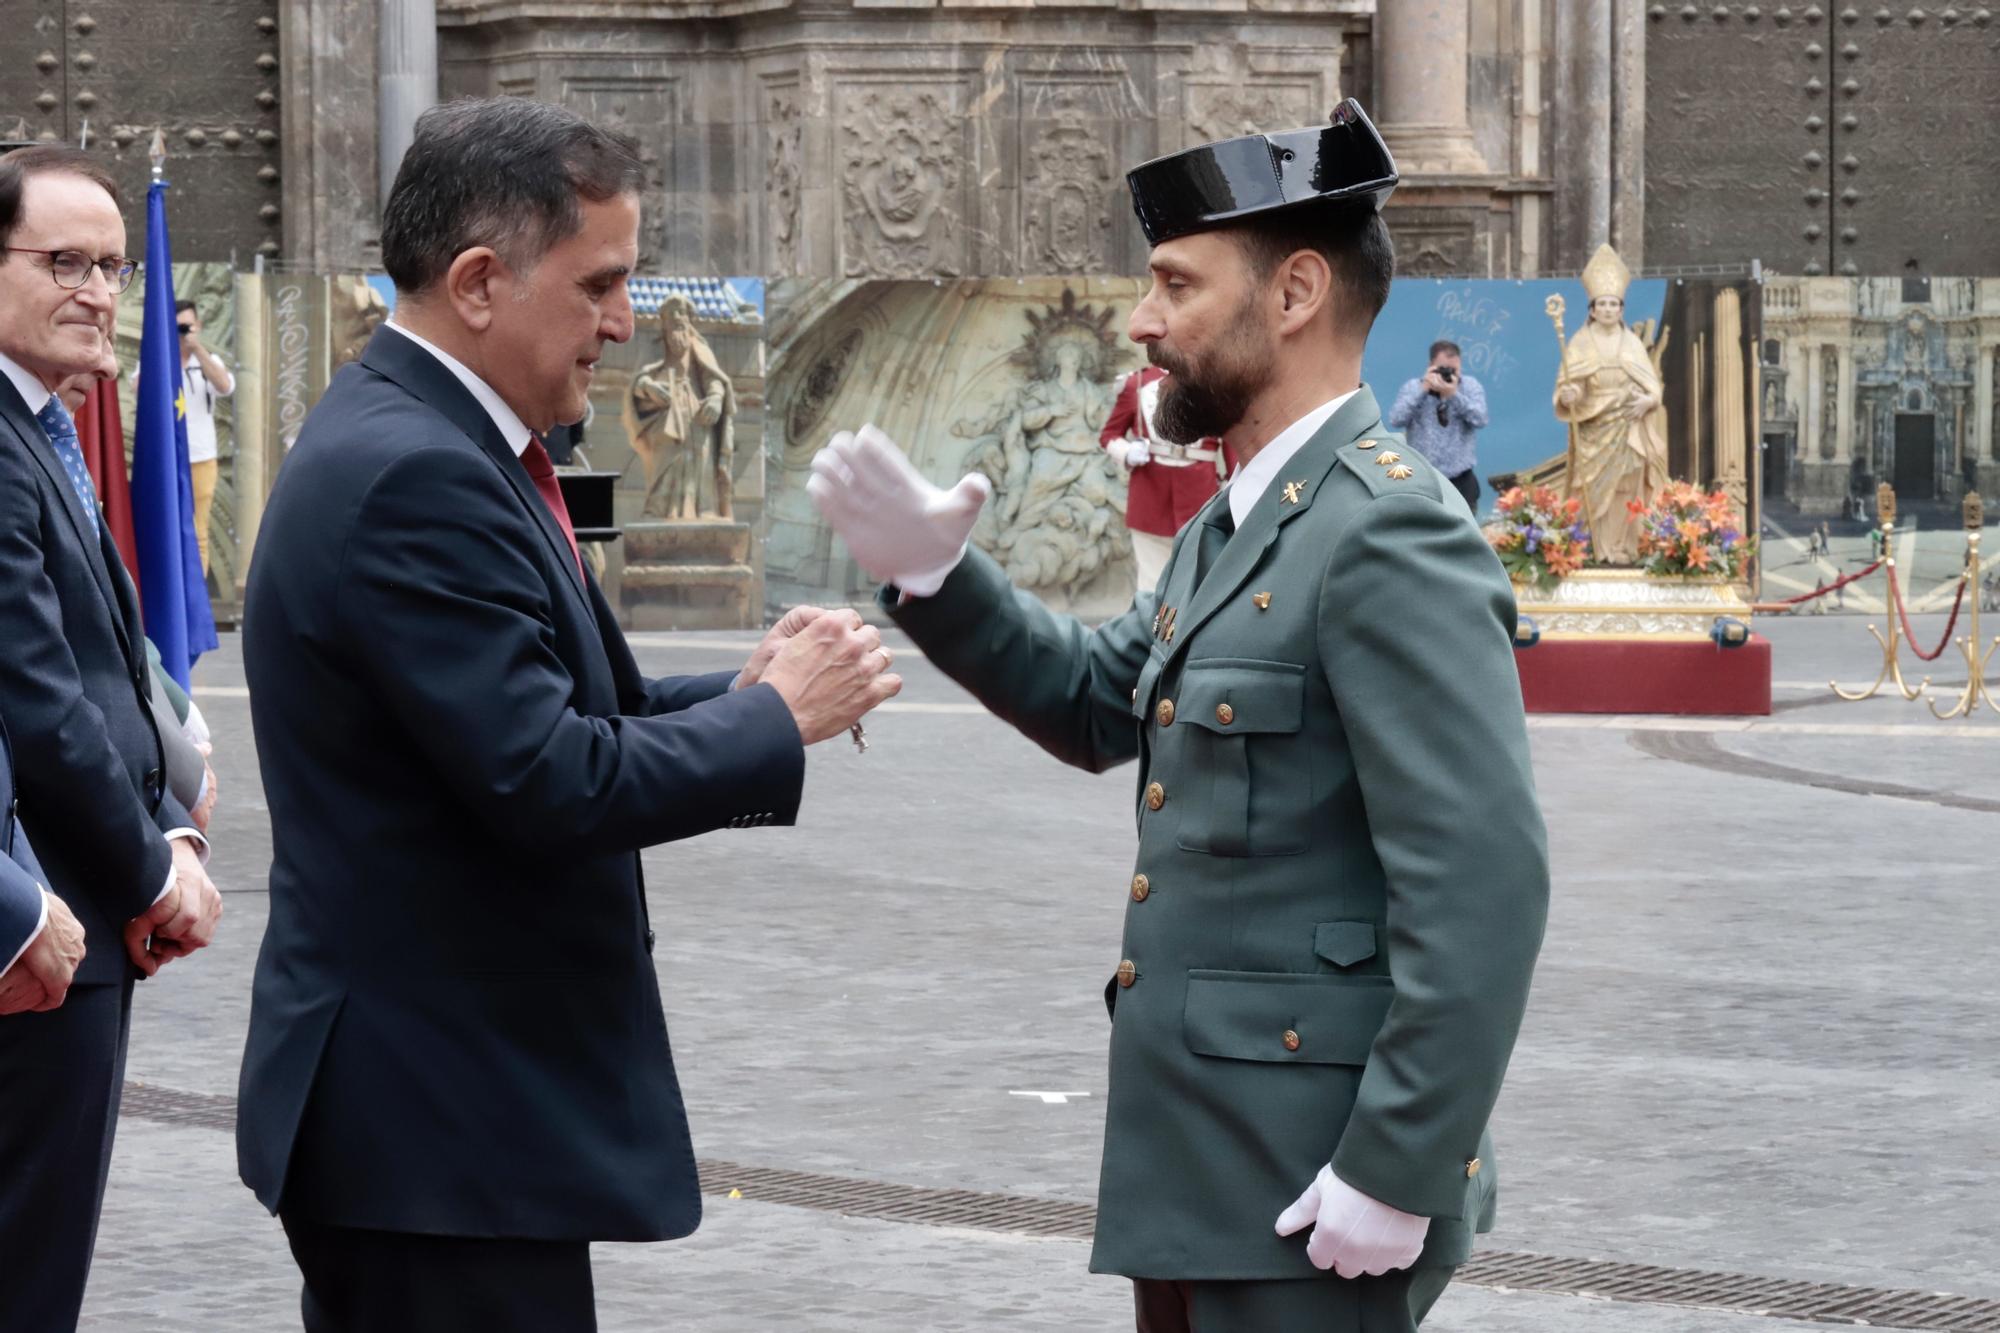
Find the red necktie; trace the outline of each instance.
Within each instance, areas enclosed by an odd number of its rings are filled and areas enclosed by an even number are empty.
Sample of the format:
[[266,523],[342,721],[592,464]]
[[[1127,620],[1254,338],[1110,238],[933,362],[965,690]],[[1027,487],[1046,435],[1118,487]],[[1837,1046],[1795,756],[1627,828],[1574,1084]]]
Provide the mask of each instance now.
[[577,561],[580,577],[584,571],[573,527],[552,461],[539,437],[531,434],[530,440],[520,457],[537,490],[563,532]]

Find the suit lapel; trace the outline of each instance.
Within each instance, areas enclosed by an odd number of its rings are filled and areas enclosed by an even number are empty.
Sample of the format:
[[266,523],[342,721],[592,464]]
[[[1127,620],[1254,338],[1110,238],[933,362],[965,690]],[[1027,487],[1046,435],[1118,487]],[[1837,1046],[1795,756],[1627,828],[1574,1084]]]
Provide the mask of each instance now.
[[106,609],[129,660],[132,654],[131,628],[127,621],[102,548],[102,520],[95,532],[60,459],[55,455],[54,447],[10,380],[0,375],[0,420],[4,420],[21,440],[27,452],[44,474],[66,515],[83,558],[105,603]]
[[[1179,621],[1174,641],[1168,645],[1168,663],[1183,651],[1198,629],[1234,596],[1262,562],[1268,549],[1275,543],[1284,525],[1309,509],[1337,460],[1337,448],[1352,441],[1377,421],[1380,413],[1370,391],[1364,385],[1298,450],[1266,488],[1192,596]],[[1211,503],[1228,503],[1226,487]]]
[[502,472],[567,574],[568,583],[588,614],[591,608],[574,552],[520,459],[487,412],[449,369],[408,337],[387,327],[377,329],[363,353],[362,364],[391,380],[413,396],[441,413],[482,449]]

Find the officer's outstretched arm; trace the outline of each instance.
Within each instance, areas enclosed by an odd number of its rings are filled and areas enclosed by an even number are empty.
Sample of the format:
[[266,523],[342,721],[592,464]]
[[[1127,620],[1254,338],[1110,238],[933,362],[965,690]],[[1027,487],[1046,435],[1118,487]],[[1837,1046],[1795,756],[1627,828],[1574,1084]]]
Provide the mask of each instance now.
[[1511,640],[1517,610],[1497,558],[1464,513],[1415,488],[1367,501],[1331,551],[1319,594],[1320,651],[1351,750],[1375,849],[1387,878],[1387,949],[1396,997],[1365,1066],[1355,1109],[1331,1163],[1340,1179],[1395,1208],[1428,1218],[1463,1215],[1468,1172],[1497,1096],[1524,1012],[1532,969],[1543,936],[1549,887],[1545,832],[1533,784],[1524,714]]
[[894,589],[885,589],[879,604],[942,671],[974,694],[986,707],[1063,762],[1097,773],[1136,756],[1139,735],[1130,701],[1148,657],[1154,593],[1143,592],[1132,609],[1092,630],[1074,617],[1052,612],[1031,594],[1013,587],[996,562],[975,548],[968,551],[934,596],[901,600]]

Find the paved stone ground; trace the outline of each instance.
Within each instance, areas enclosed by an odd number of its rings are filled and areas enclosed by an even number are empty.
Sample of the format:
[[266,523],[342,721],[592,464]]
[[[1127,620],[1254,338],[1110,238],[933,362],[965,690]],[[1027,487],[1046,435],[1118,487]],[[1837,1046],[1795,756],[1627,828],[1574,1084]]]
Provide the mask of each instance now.
[[[1987,943],[2000,923],[1992,865],[2000,814],[1913,799],[1850,794],[1658,758],[1634,745],[1632,722],[1548,718],[1534,725],[1537,770],[1551,829],[1557,893],[1532,1009],[1496,1121],[1506,1188],[1493,1248],[1999,1297],[1993,1062],[2000,1001]],[[1102,1121],[1105,1026],[1098,990],[1115,959],[1132,847],[1128,773],[1096,778],[1057,767],[908,653],[905,696],[869,722],[870,753],[831,743],[813,750],[800,827],[720,833],[646,854],[664,995],[701,1155],[755,1165],[1091,1201]],[[1127,1287],[1085,1272],[1087,1245],[873,1221],[746,1201],[712,1200],[704,1229],[676,1245],[599,1247],[599,1300],[606,1333],[1129,1328]],[[279,1231],[236,1181],[228,1134],[127,1118],[122,1126],[84,1327],[97,1332],[265,1333],[297,1327],[296,1280]],[[140,989],[129,1077],[190,1092],[233,1096],[269,855],[236,639],[197,673],[225,784],[212,870],[230,905],[221,943]],[[1860,621],[1760,621],[1775,642],[1783,708],[1770,722],[1693,724],[1723,752],[1853,779],[2000,799],[2000,730],[1990,712],[1948,724],[1901,700],[1842,705],[1803,683],[1874,674]],[[1426,1326],[1448,1333],[1762,1331],[1807,1327],[1785,1321],[1458,1286]],[[699,670],[734,664],[749,648],[745,635],[636,635],[648,670]],[[1010,1094],[1028,1089],[1088,1093],[1058,1105]]]

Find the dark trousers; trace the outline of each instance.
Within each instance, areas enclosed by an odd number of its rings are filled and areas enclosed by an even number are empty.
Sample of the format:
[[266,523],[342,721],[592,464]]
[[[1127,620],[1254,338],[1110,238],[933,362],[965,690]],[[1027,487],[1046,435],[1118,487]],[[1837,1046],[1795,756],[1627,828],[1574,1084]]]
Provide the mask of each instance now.
[[8,1278],[0,1281],[0,1333],[73,1333],[79,1319],[108,1174],[122,1086],[133,986],[128,980],[114,985],[74,985],[58,1010],[0,1016],[0,1252]]
[[279,1214],[304,1281],[301,1306],[305,1333],[594,1333],[597,1328],[588,1242],[449,1237],[335,1227],[283,1212]]
[[1472,469],[1468,469],[1447,479],[1464,497],[1468,506],[1476,515],[1480,490],[1478,481]]
[[1256,1281],[1186,1281],[1135,1278],[1136,1333],[1413,1333],[1444,1291],[1456,1269],[1446,1267],[1404,1270],[1376,1277]]

